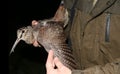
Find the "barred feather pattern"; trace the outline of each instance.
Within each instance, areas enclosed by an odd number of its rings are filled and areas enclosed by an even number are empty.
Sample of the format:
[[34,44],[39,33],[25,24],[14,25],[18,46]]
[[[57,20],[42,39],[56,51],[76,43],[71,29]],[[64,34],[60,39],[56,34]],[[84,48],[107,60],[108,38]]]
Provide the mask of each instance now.
[[40,44],[43,45],[43,46],[48,53],[50,51],[48,50],[53,50],[54,52],[54,57],[58,57],[59,59],[62,63],[64,65],[70,69],[73,70],[73,69],[77,69],[77,65],[73,56],[72,51],[68,46],[66,42],[66,38],[63,30],[63,25],[61,25],[65,23],[59,22],[50,21],[48,22],[43,26],[40,25],[42,24],[38,24],[38,26],[41,26],[37,29],[39,30],[38,33],[39,31],[38,35],[38,39],[37,39]]

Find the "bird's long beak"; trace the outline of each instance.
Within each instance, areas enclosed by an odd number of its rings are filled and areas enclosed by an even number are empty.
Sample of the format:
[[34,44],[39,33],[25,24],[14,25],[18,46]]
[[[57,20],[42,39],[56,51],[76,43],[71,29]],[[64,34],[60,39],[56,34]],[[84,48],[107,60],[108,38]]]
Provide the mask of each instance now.
[[10,52],[10,55],[13,51],[14,53],[14,50],[17,44],[20,42],[21,38],[17,38]]

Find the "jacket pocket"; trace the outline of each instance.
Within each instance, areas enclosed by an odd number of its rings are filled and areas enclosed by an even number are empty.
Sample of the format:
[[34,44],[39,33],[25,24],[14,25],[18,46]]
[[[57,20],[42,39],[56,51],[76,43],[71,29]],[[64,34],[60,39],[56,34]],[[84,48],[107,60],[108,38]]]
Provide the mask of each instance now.
[[107,13],[106,21],[105,34],[105,42],[109,42],[110,40],[110,23],[111,13]]

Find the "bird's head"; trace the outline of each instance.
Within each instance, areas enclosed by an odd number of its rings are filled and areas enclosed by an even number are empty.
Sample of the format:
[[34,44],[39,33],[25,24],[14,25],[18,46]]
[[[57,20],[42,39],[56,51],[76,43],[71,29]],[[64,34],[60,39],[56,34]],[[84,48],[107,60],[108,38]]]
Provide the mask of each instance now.
[[22,40],[26,42],[28,44],[32,44],[34,39],[32,32],[33,32],[33,28],[30,26],[26,26],[28,27],[23,27],[18,29],[17,32],[17,38],[10,52],[10,53],[14,52],[14,50],[17,44]]

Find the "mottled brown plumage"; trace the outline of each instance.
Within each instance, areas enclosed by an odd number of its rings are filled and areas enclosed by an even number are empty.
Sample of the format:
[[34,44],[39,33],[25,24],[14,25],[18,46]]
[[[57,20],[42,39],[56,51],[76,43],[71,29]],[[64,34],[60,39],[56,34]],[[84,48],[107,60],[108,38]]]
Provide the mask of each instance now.
[[[37,25],[32,27],[33,26],[29,26],[18,29],[17,34],[17,38],[18,36],[16,43],[15,41],[15,45],[14,45],[12,50],[10,51],[13,52],[15,47],[17,43],[21,40],[25,41],[28,44],[33,44],[35,40],[36,41],[39,42],[37,43],[43,46],[48,53],[50,51],[48,50],[53,50],[54,52],[54,57],[58,57],[59,59],[63,64],[64,65],[72,70],[77,68],[77,66],[74,59],[72,52],[72,51],[68,46],[66,42],[66,38],[64,33],[63,26],[64,23],[60,22],[52,21],[39,21]],[[43,23],[40,23],[41,22]]]
[[[39,27],[37,27],[35,26],[35,31],[33,29],[33,32],[40,32],[38,34],[37,41],[42,45],[43,45],[47,52],[50,50],[50,49],[54,51],[54,56],[59,58],[62,63],[66,66],[71,69],[76,69],[77,67],[77,66],[74,59],[72,52],[72,51],[68,46],[66,43],[66,38],[64,33],[63,26],[61,25],[65,24],[61,22],[49,21],[50,22],[46,22],[45,26],[43,23],[42,26],[39,22],[37,26]],[[37,31],[36,29],[37,28]]]

